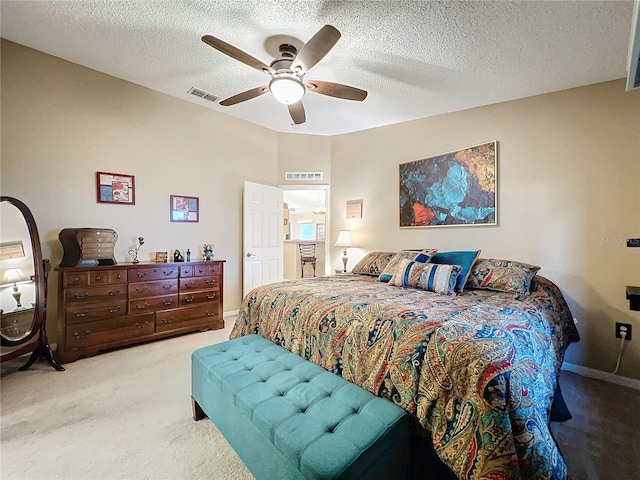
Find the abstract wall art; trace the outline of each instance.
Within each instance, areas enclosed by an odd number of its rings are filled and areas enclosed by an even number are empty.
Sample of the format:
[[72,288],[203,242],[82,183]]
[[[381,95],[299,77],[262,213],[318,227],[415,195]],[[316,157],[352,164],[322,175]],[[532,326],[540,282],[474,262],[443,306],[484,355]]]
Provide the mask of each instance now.
[[462,226],[481,225],[497,225],[497,192],[496,188],[497,170],[497,140],[486,143],[399,165],[400,227]]

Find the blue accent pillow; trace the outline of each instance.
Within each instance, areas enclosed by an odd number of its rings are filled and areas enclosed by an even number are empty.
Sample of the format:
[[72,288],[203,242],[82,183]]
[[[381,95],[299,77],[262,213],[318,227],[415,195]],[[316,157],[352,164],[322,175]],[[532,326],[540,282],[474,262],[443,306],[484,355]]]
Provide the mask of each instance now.
[[471,270],[481,251],[477,250],[478,251],[463,251],[441,252],[439,251],[431,258],[430,263],[439,264],[458,265],[462,267],[457,277],[456,284],[456,291],[462,292],[471,272]]

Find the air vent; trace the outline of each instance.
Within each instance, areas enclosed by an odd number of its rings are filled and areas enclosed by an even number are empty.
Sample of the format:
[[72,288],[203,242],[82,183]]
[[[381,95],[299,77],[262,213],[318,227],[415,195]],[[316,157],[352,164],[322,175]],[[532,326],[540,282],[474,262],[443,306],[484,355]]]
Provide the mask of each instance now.
[[209,101],[215,102],[221,97],[218,97],[210,93],[203,90],[193,87],[189,89],[188,93]]
[[285,180],[316,181],[321,181],[323,178],[323,172],[285,172]]

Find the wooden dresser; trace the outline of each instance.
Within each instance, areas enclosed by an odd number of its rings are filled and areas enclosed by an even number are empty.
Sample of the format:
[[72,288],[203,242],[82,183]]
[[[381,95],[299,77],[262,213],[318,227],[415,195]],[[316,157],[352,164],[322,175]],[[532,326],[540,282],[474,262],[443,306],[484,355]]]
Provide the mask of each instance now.
[[224,259],[200,262],[131,264],[103,266],[58,267],[58,331],[56,360],[61,363],[68,363],[81,357],[94,355],[105,350],[198,330],[223,329],[223,273]]

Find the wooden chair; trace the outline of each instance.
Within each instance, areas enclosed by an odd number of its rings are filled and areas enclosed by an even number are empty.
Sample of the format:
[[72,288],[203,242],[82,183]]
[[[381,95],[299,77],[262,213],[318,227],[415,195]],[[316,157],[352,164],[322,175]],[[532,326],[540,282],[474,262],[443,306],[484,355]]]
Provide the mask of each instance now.
[[316,261],[315,250],[316,244],[299,244],[300,253],[301,273],[301,278],[304,278],[304,268],[307,263],[310,263],[313,267],[313,275],[315,278],[316,268]]

